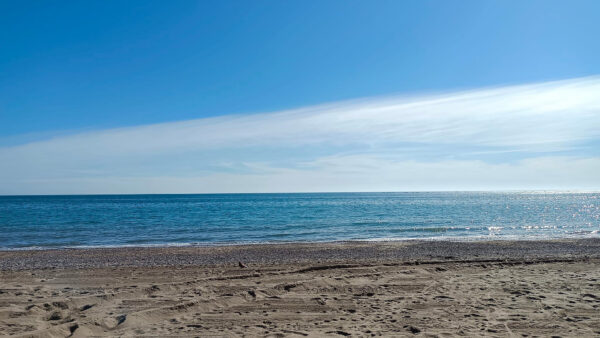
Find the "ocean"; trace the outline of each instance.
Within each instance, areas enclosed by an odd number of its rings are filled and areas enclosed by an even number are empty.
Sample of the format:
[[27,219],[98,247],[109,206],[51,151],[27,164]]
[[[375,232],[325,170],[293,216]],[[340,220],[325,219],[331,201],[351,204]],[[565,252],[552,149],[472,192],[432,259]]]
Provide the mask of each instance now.
[[183,195],[92,195],[70,196],[0,196],[0,249],[143,246],[200,245],[213,245],[255,243],[422,239],[441,240],[538,239],[583,237],[598,237],[600,228],[600,193],[509,192],[407,192],[403,193],[319,193],[297,194],[205,194]]

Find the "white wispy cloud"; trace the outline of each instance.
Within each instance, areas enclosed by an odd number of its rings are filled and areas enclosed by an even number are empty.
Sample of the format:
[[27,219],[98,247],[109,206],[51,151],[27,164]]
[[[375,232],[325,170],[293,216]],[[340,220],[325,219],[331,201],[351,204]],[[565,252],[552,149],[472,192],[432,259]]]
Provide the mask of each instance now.
[[236,173],[218,172],[204,175],[152,176],[137,175],[131,176],[83,176],[28,180],[21,193],[61,194],[97,193],[199,193],[290,192],[343,192],[366,191],[429,191],[492,190],[560,190],[593,191],[600,190],[600,158],[540,157],[507,164],[492,164],[476,160],[427,162],[409,161],[392,161],[370,156],[351,156],[320,159],[303,169],[270,167],[263,164],[256,165],[257,171],[249,173]]
[[392,190],[518,188],[600,188],[596,173],[600,171],[597,154],[583,146],[600,142],[600,77],[590,77],[570,80],[407,97],[372,98],[262,114],[227,116],[88,132],[8,147],[0,148],[0,193],[38,193],[150,192],[294,191],[354,190]]

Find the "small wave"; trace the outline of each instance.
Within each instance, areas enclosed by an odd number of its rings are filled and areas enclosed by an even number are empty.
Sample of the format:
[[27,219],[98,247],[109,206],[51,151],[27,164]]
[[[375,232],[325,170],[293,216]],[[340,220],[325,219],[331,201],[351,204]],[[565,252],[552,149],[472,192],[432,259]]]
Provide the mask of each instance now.
[[22,251],[45,250],[78,249],[100,249],[123,248],[150,248],[173,247],[206,247],[225,246],[248,245],[283,244],[308,243],[332,243],[355,242],[381,242],[424,241],[472,242],[493,240],[506,241],[525,240],[530,241],[543,240],[566,239],[600,238],[600,233],[598,230],[584,231],[568,233],[541,235],[537,234],[533,235],[477,235],[457,236],[453,235],[443,236],[427,236],[377,237],[336,239],[308,240],[264,241],[246,241],[198,243],[199,242],[177,243],[126,244],[87,245],[67,246],[43,246],[13,247],[0,247],[0,251]]

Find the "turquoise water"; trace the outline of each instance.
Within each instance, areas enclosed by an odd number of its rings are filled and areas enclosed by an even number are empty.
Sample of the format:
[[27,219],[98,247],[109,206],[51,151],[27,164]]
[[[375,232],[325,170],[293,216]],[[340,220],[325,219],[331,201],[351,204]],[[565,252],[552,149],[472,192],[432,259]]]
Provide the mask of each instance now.
[[600,228],[600,193],[496,193],[449,192],[445,193],[336,193],[292,194],[147,195],[49,196],[0,196],[0,249],[114,246],[189,245],[309,241],[427,239],[533,239],[598,236]]

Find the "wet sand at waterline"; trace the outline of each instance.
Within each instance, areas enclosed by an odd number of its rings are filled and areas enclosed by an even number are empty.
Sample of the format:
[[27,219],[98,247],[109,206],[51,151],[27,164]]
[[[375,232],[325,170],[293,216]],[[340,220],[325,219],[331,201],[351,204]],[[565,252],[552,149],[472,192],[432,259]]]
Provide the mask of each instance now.
[[600,239],[581,239],[577,240],[464,242],[433,241],[316,243],[199,247],[133,248],[8,251],[0,251],[0,336],[74,337],[97,336],[313,336],[508,336],[600,336]]

